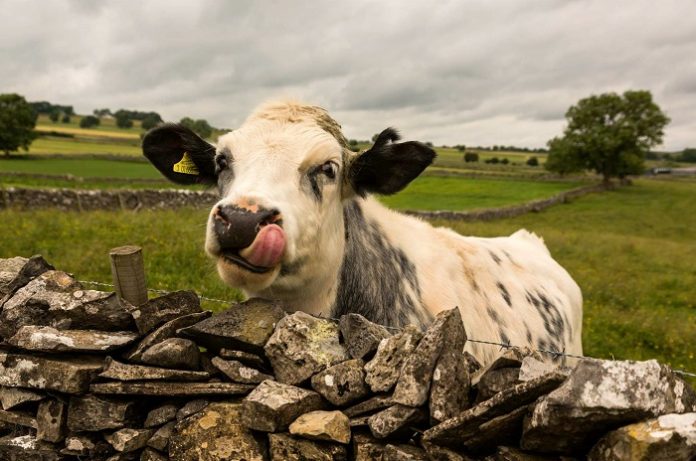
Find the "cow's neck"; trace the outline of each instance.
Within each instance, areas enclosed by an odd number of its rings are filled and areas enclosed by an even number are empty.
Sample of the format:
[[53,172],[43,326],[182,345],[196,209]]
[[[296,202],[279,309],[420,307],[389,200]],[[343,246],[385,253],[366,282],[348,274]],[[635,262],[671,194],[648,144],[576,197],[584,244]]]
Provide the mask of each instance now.
[[[361,314],[373,322],[389,326],[399,327],[410,323],[423,326],[429,322],[429,317],[422,305],[420,287],[415,262],[409,258],[405,250],[384,231],[388,228],[389,215],[393,212],[379,205],[374,199],[356,199],[345,204],[344,211],[345,235],[345,250],[335,290],[335,299],[331,312],[333,318],[352,312]],[[408,232],[408,229],[400,229],[399,232]]]

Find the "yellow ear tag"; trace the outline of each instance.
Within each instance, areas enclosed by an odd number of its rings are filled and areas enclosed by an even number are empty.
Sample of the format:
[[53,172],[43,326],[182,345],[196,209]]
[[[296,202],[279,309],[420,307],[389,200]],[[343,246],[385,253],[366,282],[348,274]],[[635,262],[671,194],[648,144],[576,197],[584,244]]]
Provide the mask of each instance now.
[[173,165],[173,171],[184,174],[194,175],[198,175],[199,171],[197,167],[187,152],[184,152],[182,159],[177,163]]

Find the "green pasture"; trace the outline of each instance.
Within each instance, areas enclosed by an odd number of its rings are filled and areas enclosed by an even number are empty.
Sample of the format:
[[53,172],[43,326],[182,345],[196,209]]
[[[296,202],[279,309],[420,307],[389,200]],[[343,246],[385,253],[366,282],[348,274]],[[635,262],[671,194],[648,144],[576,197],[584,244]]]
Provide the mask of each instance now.
[[63,175],[69,174],[78,177],[105,177],[159,179],[163,177],[149,162],[124,161],[116,160],[104,160],[96,158],[79,158],[41,157],[26,156],[18,157],[0,158],[0,172],[12,172]]
[[143,154],[139,144],[139,141],[135,142],[127,140],[125,142],[109,138],[94,139],[90,138],[68,138],[47,136],[49,137],[41,137],[33,141],[28,150],[28,154],[66,154],[70,155],[79,154],[107,154],[118,155],[139,156]]
[[[694,183],[651,180],[638,180],[635,185],[600,194],[592,194],[542,212],[497,221],[470,223],[436,222],[465,234],[488,236],[507,235],[523,227],[535,232],[544,238],[553,255],[570,273],[582,288],[585,300],[584,344],[586,355],[622,359],[658,359],[678,368],[696,370],[696,244],[693,239],[696,217],[693,209]],[[117,245],[136,244],[143,246],[149,287],[165,289],[191,289],[213,298],[238,299],[239,293],[218,281],[212,264],[202,252],[207,209],[179,209],[170,211],[110,212],[0,211],[0,257],[41,253],[58,268],[75,273],[82,280],[110,281],[108,250]],[[222,306],[210,303],[207,307],[219,310]]]

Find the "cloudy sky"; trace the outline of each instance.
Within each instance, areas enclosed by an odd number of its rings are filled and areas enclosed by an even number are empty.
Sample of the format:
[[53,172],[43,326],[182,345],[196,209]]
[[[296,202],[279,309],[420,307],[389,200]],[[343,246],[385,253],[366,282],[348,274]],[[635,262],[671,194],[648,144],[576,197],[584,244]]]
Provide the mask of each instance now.
[[17,92],[31,99],[74,105],[79,113],[88,113],[98,107],[156,110],[168,121],[187,116],[207,119],[216,126],[235,128],[258,103],[276,97],[296,97],[326,107],[343,126],[347,137],[365,139],[389,125],[397,126],[406,138],[445,144],[543,146],[548,139],[562,132],[565,109],[587,94],[648,88],[671,119],[663,147],[671,151],[696,145],[696,1],[511,0],[507,1],[238,1],[106,1],[78,0],[28,1],[0,0],[0,92]]

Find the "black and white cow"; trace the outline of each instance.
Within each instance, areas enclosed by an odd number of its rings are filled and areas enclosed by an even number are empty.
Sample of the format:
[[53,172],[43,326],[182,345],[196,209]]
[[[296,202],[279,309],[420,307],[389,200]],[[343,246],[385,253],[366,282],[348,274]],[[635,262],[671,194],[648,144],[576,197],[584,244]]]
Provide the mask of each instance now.
[[[180,125],[165,124],[149,132],[142,143],[145,156],[169,179],[180,184],[204,183],[218,186],[220,199],[209,214],[205,250],[217,263],[218,273],[227,284],[243,289],[247,295],[283,300],[291,309],[333,318],[349,312],[357,312],[377,323],[398,327],[411,323],[424,326],[441,310],[459,306],[467,333],[472,338],[581,354],[582,297],[579,288],[566,271],[552,259],[541,238],[523,229],[508,237],[490,238],[467,237],[385,208],[372,194],[393,194],[403,189],[433,161],[436,152],[419,142],[400,142],[394,129],[384,129],[370,149],[358,155],[350,150],[338,124],[321,108],[287,101],[262,105],[236,130],[220,137],[215,147]],[[497,347],[468,342],[466,349],[485,364],[499,352]]]

